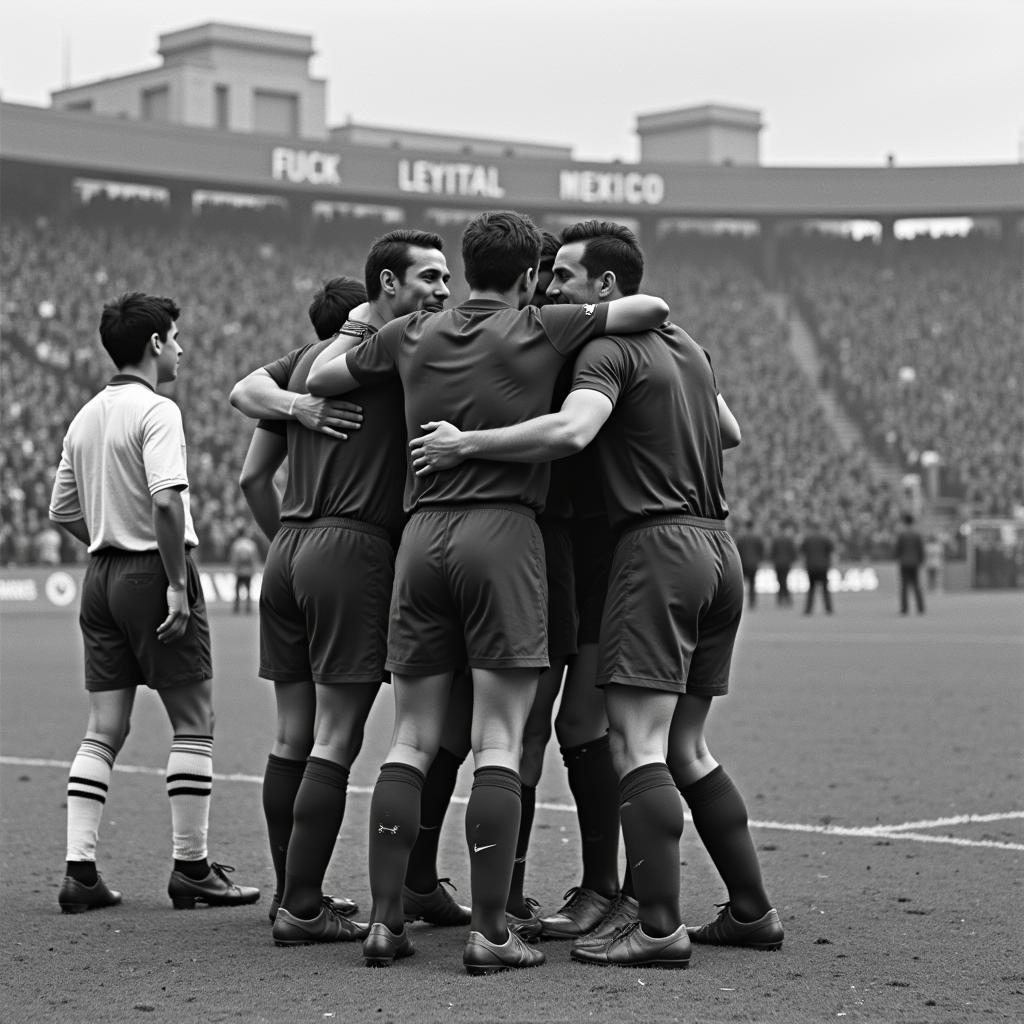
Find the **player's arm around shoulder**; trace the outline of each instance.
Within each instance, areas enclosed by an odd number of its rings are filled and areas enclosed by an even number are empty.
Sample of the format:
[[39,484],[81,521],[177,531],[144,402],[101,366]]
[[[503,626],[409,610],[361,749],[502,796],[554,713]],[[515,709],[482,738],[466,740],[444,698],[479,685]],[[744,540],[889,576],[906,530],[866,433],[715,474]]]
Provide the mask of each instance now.
[[288,390],[281,386],[265,367],[259,367],[235,384],[229,396],[230,405],[251,419],[265,419],[296,420],[308,429],[344,440],[348,438],[345,431],[358,430],[362,425],[362,406],[334,398],[325,398],[306,393]]
[[574,454],[590,443],[611,413],[613,403],[607,396],[595,390],[581,389],[570,392],[559,411],[534,418],[512,426],[473,431],[462,431],[446,421],[436,421],[421,425],[426,433],[410,441],[411,458],[414,474],[421,477],[456,466],[470,458],[517,462],[546,462]]
[[606,329],[609,334],[628,334],[651,330],[661,325],[668,318],[670,310],[668,304],[661,298],[643,294],[639,294],[613,299],[607,303],[607,312]]
[[358,382],[349,369],[348,354],[352,349],[351,339],[343,335],[337,337],[319,353],[312,364],[305,384],[312,396],[327,397],[347,392],[358,387]]
[[157,627],[157,636],[163,643],[172,642],[182,637],[187,627],[190,614],[186,584],[186,558],[184,541],[185,516],[180,487],[173,486],[160,489],[152,494],[152,509],[153,523],[158,549],[168,580],[167,599],[168,613],[166,619]]

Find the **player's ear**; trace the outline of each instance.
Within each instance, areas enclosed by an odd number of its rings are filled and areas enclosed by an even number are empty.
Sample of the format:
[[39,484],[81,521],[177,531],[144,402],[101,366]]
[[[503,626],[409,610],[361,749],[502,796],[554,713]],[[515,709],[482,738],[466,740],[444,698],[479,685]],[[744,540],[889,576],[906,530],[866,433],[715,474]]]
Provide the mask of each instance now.
[[381,270],[380,279],[382,289],[389,297],[393,297],[396,293],[398,284],[397,277],[393,271],[389,269]]
[[617,281],[615,273],[610,270],[601,273],[598,291],[599,297],[603,300],[609,300],[616,290]]
[[154,332],[151,336],[150,341],[150,345],[154,355],[159,356],[163,345],[163,341],[158,333]]

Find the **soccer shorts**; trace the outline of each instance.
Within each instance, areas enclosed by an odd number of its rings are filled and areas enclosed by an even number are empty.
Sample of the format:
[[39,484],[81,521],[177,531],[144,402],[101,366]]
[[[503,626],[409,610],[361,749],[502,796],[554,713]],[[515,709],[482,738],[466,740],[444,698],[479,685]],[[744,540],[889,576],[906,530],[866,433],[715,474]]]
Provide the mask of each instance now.
[[577,640],[578,618],[576,608],[575,579],[572,535],[568,522],[546,520],[539,523],[544,546],[548,592],[548,636],[549,656],[552,661],[568,658],[577,652]]
[[320,684],[368,683],[384,679],[387,619],[394,571],[394,550],[386,530],[357,520],[341,518],[324,518],[305,522],[285,522],[271,544],[264,569],[260,598],[260,677],[283,683],[311,680]]
[[573,554],[575,571],[576,600],[578,612],[578,641],[579,645],[598,644],[613,552],[615,548],[615,538],[605,516],[573,520]]
[[710,696],[727,694],[733,648],[743,608],[743,579],[737,547],[721,521],[687,516],[661,516],[624,531],[615,550],[602,627],[600,685],[621,684],[656,690]]
[[398,552],[388,631],[388,669],[397,674],[419,676],[451,671],[466,663],[472,668],[548,668],[547,621],[547,590],[543,541],[532,511],[517,505],[449,506],[424,507],[415,512],[406,526]]
[[157,639],[156,630],[167,617],[167,578],[159,551],[135,552],[105,547],[90,557],[84,578],[79,620],[84,644],[86,691],[110,691],[145,685],[157,690],[199,682],[213,678],[208,616],[198,572],[191,557],[186,557],[186,591],[191,612],[184,636],[166,644]]

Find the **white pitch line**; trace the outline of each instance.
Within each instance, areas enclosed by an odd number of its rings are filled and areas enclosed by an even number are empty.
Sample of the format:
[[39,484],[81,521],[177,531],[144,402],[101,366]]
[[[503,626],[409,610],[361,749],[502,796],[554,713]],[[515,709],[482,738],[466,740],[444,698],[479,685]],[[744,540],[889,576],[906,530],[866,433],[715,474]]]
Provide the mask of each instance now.
[[[1007,811],[980,815],[972,814],[898,824],[853,827],[750,820],[752,828],[860,838],[910,840],[925,843],[1024,851],[1024,844],[989,840],[976,840],[950,836],[940,836],[924,834],[916,830],[966,824],[985,823],[1024,818],[1024,811]],[[70,762],[64,760],[0,756],[0,763],[14,766],[70,769]],[[164,776],[164,769],[146,766],[115,764],[114,771],[129,774]],[[221,774],[215,773],[213,779],[222,782],[237,782],[262,785],[262,776],[240,773]],[[538,802],[537,809],[566,813],[576,813],[574,804]],[[371,796],[373,787],[351,786],[347,789],[350,794]],[[452,803],[464,804],[468,801],[466,797],[452,797]]]
[[[778,633],[756,633],[757,642],[778,642],[812,644],[834,644],[838,642],[867,642],[889,644],[906,644],[911,637],[905,633],[857,633],[852,631],[839,635],[826,633],[816,634]],[[1002,645],[1017,646],[1024,646],[1024,636],[1010,635],[942,635],[928,636],[928,643],[932,645],[943,644],[982,646]]]

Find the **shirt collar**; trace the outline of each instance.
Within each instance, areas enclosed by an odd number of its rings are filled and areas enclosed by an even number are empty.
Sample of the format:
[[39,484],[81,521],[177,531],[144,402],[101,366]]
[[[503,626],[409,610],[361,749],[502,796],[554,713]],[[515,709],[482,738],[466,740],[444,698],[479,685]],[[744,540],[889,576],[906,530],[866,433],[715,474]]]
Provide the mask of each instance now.
[[117,373],[112,376],[108,382],[108,386],[117,386],[134,383],[141,384],[155,393],[156,389],[149,381],[133,374],[121,373]]

